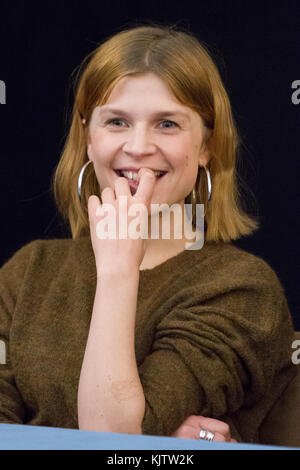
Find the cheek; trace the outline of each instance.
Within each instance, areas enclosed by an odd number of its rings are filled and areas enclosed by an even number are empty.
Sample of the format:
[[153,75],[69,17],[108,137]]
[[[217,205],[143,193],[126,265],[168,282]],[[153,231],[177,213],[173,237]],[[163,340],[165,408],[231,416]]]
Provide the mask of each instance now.
[[104,140],[96,139],[95,139],[88,145],[87,150],[88,156],[92,159],[95,165],[100,166],[105,166],[110,165],[113,153],[113,148],[112,150],[111,146],[107,145]]
[[192,177],[194,173],[197,172],[197,163],[190,155],[186,153],[184,156],[184,158],[181,158],[181,159],[177,166],[180,171],[186,175],[191,175]]
[[192,158],[191,158],[189,154],[185,154],[184,156],[177,165],[178,175],[178,180],[177,182],[179,187],[183,188],[193,188],[196,181],[198,169],[198,165],[196,161]]

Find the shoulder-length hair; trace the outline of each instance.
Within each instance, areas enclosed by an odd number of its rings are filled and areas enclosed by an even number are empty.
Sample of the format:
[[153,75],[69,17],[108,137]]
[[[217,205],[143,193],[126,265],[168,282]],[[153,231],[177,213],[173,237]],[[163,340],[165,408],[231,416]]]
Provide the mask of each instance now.
[[[205,168],[199,167],[195,186],[197,202],[205,205],[205,241],[229,241],[250,234],[259,228],[259,223],[242,208],[243,200],[238,185],[240,176],[237,171],[237,159],[240,142],[229,99],[216,65],[208,49],[190,31],[183,31],[173,25],[141,25],[125,29],[109,37],[86,57],[81,64],[77,73],[74,89],[75,96],[70,128],[59,162],[52,177],[52,187],[56,205],[64,220],[69,222],[73,239],[89,234],[89,226],[87,202],[90,195],[95,194],[101,199],[101,191],[92,165],[88,165],[85,173],[80,202],[78,195],[78,177],[81,169],[88,160],[87,151],[87,132],[93,109],[97,106],[105,104],[116,84],[124,77],[152,72],[162,79],[180,102],[199,113],[206,127],[211,130],[210,149],[212,158],[207,166],[210,171],[212,186],[211,201],[207,201],[208,194]],[[191,204],[191,193],[185,199],[186,204]],[[86,121],[86,126],[82,121],[83,117]]]

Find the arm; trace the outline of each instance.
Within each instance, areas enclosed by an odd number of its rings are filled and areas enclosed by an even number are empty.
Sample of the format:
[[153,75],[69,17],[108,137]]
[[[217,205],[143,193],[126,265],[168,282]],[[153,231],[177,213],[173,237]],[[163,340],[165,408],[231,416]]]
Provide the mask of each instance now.
[[124,433],[141,434],[141,424],[145,408],[145,399],[143,389],[139,377],[134,348],[134,338],[137,295],[139,279],[139,271],[124,273],[114,272],[110,275],[102,276],[98,279],[94,304],[88,339],[80,377],[78,395],[78,411],[79,429]]
[[[97,196],[90,196],[88,203],[91,236],[97,271],[97,285],[88,339],[81,372],[78,393],[78,420],[80,429],[141,434],[141,424],[145,410],[145,398],[136,363],[134,342],[136,309],[139,280],[139,267],[144,256],[146,246],[143,239],[123,238],[118,236],[105,238],[99,237],[97,226],[105,213],[99,213],[102,206]],[[107,187],[102,192],[102,204],[107,203],[116,210],[109,222],[115,221],[119,227],[118,210],[130,221],[128,209],[136,202],[149,207],[155,181],[155,174],[144,169],[139,171],[140,183],[134,199],[132,196],[126,178],[119,177],[115,184],[115,194],[112,188]],[[121,195],[125,198],[128,205],[119,205]]]

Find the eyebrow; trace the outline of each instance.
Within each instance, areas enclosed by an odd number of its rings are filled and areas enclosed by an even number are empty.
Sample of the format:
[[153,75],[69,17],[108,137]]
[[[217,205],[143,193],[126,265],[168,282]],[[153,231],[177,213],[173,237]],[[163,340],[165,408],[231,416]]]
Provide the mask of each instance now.
[[[175,110],[173,111],[167,110],[165,111],[160,111],[156,113],[153,113],[153,117],[160,118],[165,117],[176,116],[180,116],[187,119],[187,120],[191,120],[188,114],[184,112]],[[110,113],[116,115],[122,115],[128,117],[130,117],[129,113],[123,110],[108,107],[102,106],[99,110],[99,115]]]

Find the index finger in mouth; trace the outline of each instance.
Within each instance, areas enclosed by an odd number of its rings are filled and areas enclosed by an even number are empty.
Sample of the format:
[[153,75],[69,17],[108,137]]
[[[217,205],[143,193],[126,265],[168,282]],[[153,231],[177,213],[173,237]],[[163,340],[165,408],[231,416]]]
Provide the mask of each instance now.
[[156,180],[156,176],[152,170],[145,168],[143,168],[139,170],[138,174],[139,180],[139,184],[136,192],[134,196],[135,198],[139,198],[146,199],[146,203],[150,201],[153,191]]

